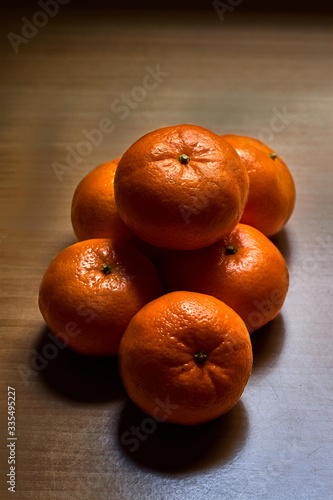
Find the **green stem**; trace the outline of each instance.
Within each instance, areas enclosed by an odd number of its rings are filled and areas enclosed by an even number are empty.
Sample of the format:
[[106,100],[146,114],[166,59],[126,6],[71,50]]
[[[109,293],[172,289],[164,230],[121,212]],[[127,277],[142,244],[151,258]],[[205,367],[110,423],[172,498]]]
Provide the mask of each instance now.
[[206,361],[208,356],[207,355],[204,351],[199,351],[201,352],[197,352],[194,356],[195,360],[197,364],[204,364]]
[[102,272],[106,275],[111,273],[112,272],[112,268],[108,265],[107,264],[103,264],[102,268],[99,270]]
[[232,254],[236,254],[238,250],[235,246],[231,245],[230,245],[226,247],[226,253],[230,255]]
[[188,155],[184,154],[183,154],[179,156],[178,159],[181,164],[188,164],[190,160],[190,157]]

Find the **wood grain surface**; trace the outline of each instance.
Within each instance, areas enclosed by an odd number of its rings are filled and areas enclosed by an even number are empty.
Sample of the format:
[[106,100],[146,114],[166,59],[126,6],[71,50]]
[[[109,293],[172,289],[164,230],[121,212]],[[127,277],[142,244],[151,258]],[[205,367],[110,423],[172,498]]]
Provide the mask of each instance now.
[[[22,500],[187,499],[330,499],[333,490],[332,415],[333,342],[332,337],[332,211],[332,55],[331,18],[317,15],[266,14],[226,12],[222,21],[212,6],[207,12],[184,11],[151,11],[72,10],[70,4],[60,6],[58,13],[23,42],[7,36],[9,32],[22,36],[22,13],[8,11],[2,19],[1,52],[1,280],[1,462],[0,497]],[[295,179],[297,191],[296,211],[285,229],[273,239],[287,260],[292,283],[282,313],[273,322],[253,334],[254,371],[241,400],[230,413],[208,424],[189,428],[153,423],[130,403],[119,380],[116,361],[83,359],[58,346],[43,322],[37,303],[39,283],[52,257],[75,240],[70,223],[70,207],[73,190],[81,178],[96,165],[121,155],[131,143],[145,133],[161,126],[193,122],[219,133],[237,133],[265,139],[285,160]],[[16,389],[16,495],[8,491],[7,385]],[[128,443],[138,429],[137,441]],[[31,21],[34,11],[29,11],[25,17]]]

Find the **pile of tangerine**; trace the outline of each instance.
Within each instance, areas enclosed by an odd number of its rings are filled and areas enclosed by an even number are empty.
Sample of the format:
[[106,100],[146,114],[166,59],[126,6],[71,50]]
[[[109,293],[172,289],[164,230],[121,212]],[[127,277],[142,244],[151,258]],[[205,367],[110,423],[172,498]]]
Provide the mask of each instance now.
[[77,353],[92,356],[118,356],[120,373],[129,397],[147,414],[155,416],[159,401],[169,400],[174,408],[167,420],[174,423],[192,425],[209,421],[232,409],[243,392],[252,370],[252,348],[249,334],[274,318],[280,311],[287,293],[289,280],[286,262],[277,248],[268,238],[282,229],[292,213],[295,201],[295,187],[290,171],[275,152],[256,139],[233,135],[219,135],[196,125],[177,125],[156,130],[138,139],[120,158],[98,166],[81,181],[74,194],[72,205],[72,224],[78,242],[59,253],[47,269],[40,287],[39,306],[45,321],[56,336]]

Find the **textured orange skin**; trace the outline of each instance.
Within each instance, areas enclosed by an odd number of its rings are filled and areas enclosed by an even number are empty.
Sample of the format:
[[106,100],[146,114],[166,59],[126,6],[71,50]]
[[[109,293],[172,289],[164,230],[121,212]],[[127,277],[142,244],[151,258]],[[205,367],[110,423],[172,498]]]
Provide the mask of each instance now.
[[267,236],[272,236],[282,229],[290,217],[293,211],[295,203],[295,185],[291,174],[288,168],[278,155],[274,160],[269,157],[269,153],[274,153],[273,150],[258,140],[252,138],[234,135],[222,135],[221,137],[227,141],[235,148],[246,168],[250,179],[250,186],[249,197],[240,222],[250,225],[257,228]]
[[[189,290],[212,295],[224,302],[237,312],[244,321],[249,331],[254,331],[270,321],[278,314],[284,302],[289,287],[289,277],[287,265],[282,255],[271,241],[256,229],[239,223],[229,235],[210,247],[190,252],[173,252],[166,257],[163,264],[163,275],[167,290]],[[238,249],[236,254],[226,254],[226,248],[231,245]]]
[[96,238],[101,238],[124,239],[137,247],[150,258],[154,259],[159,258],[163,255],[161,249],[154,247],[137,237],[125,224],[119,215],[116,205],[114,195],[114,178],[116,169],[119,162],[120,158],[102,164],[96,167],[83,178],[75,190],[72,202],[71,213],[71,217],[73,229],[76,236],[79,241]]
[[[119,213],[128,227],[141,238],[153,245],[161,247],[185,250],[204,247],[213,243],[231,231],[240,219],[248,196],[249,182],[246,170],[234,149],[225,141],[215,134],[201,127],[190,125],[180,125],[159,129],[143,136],[126,151],[119,162],[115,177],[115,198]],[[182,153],[190,157],[190,162],[184,165],[178,160]]]
[[[154,418],[185,425],[195,425],[215,419],[232,408],[241,396],[251,373],[252,365],[252,348],[248,332],[241,318],[231,309],[222,302],[213,297],[196,293],[179,291],[162,296],[148,304],[133,317],[121,341],[119,352],[119,366],[122,379],[129,396],[141,409]],[[197,364],[193,355],[203,350],[208,356],[204,364]],[[163,411],[163,404],[169,406],[169,412]]]
[[[116,355],[121,337],[131,319],[141,307],[162,293],[160,279],[154,265],[137,249],[125,241],[114,241],[110,239],[93,239],[76,243],[60,252],[51,263],[44,276],[40,286],[39,299],[40,310],[47,324],[54,334],[80,354],[100,356]],[[101,270],[104,263],[112,268],[111,274],[104,274]],[[70,336],[71,328],[80,333]]]
[[75,191],[73,196],[71,213],[73,229],[76,236],[79,241],[88,239],[97,238],[130,239],[133,233],[129,230],[120,217],[117,210],[114,198],[114,190],[113,186],[115,173],[120,158],[104,163],[98,166],[88,173],[80,182]]

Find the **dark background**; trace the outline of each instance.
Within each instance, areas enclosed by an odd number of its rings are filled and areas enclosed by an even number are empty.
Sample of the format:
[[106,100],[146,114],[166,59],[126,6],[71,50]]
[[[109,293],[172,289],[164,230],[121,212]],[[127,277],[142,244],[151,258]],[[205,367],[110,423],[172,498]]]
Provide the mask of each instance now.
[[[94,9],[98,8],[119,9],[123,10],[130,9],[136,9],[140,10],[145,9],[200,9],[211,10],[213,1],[197,0],[142,0],[138,1],[134,0],[127,0],[115,2],[104,0],[70,0],[66,6],[72,8],[79,8]],[[321,0],[317,1],[311,0],[281,0],[277,1],[261,0],[245,0],[234,6],[239,11],[257,11],[268,12],[276,11],[285,12],[314,12],[318,14],[326,12],[332,12],[332,3],[328,0]],[[36,10],[37,5],[37,1],[11,0],[1,2],[1,6],[6,9],[22,9],[25,11],[32,9]],[[228,5],[228,0],[224,2]],[[186,22],[186,17],[183,21]]]

